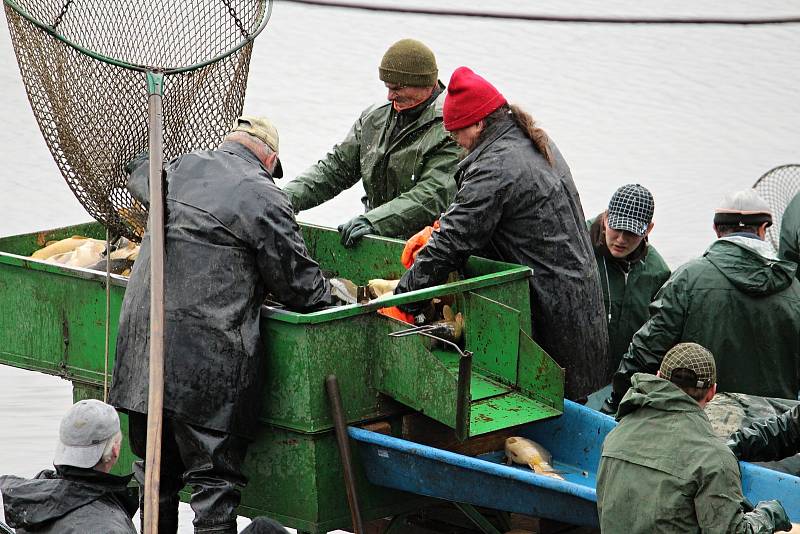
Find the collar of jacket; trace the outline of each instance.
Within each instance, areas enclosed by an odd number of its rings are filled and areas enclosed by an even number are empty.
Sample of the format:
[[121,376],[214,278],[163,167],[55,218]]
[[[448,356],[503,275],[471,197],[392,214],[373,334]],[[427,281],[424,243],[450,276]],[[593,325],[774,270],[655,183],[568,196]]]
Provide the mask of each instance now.
[[446,93],[443,84],[439,81],[437,88],[440,92],[432,99],[432,103],[422,104],[408,111],[421,110],[418,116],[413,120],[408,121],[395,136],[393,133],[394,126],[399,118],[394,116],[402,113],[394,110],[391,102],[387,103],[389,115],[379,114],[380,120],[384,122],[384,130],[383,135],[389,138],[389,143],[386,151],[387,155],[411,133],[421,128],[425,128],[433,121],[443,122],[443,105]]
[[648,239],[645,237],[637,248],[624,258],[617,258],[612,255],[606,244],[605,235],[601,222],[603,213],[592,219],[589,231],[594,250],[599,255],[616,265],[625,272],[629,271],[633,263],[640,261],[644,261],[648,252]]
[[66,465],[54,466],[57,474],[64,479],[79,482],[85,482],[106,487],[110,490],[117,490],[126,488],[132,477],[132,474],[124,476],[119,476],[89,468],[82,468]]
[[705,413],[697,402],[677,386],[669,381],[648,373],[637,373],[632,376],[630,388],[621,401],[616,416],[617,421],[642,408],[649,408],[664,412],[678,412]]
[[274,184],[274,179],[271,173],[266,168],[257,156],[248,148],[241,143],[230,141],[225,141],[217,149],[240,157],[264,170]]
[[456,171],[456,176],[459,177],[482,153],[498,139],[517,126],[509,115],[505,120],[499,120],[488,127],[485,131],[483,139],[476,148],[465,157],[458,165]]

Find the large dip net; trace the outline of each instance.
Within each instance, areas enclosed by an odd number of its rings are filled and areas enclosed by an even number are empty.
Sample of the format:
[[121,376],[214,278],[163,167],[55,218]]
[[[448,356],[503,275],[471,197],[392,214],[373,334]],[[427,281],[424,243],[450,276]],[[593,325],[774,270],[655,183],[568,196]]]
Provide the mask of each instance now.
[[85,209],[113,233],[140,241],[147,219],[147,211],[126,189],[125,163],[148,148],[148,71],[163,74],[164,160],[191,150],[216,148],[243,107],[253,40],[266,24],[271,13],[271,0],[4,0],[5,11],[20,70],[34,114],[50,151],[66,181]]
[[773,218],[773,225],[767,229],[767,237],[774,247],[778,250],[780,230],[783,213],[790,202],[800,191],[800,164],[786,164],[774,168],[768,171],[757,180],[753,186],[757,192],[769,205],[772,210]]

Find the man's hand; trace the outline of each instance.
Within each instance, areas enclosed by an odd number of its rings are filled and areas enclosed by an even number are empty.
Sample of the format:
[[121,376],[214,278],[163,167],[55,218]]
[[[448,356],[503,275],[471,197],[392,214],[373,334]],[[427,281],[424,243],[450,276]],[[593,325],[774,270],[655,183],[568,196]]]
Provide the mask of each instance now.
[[346,223],[338,227],[338,230],[341,235],[341,244],[347,248],[354,246],[362,237],[375,231],[371,224],[363,215],[359,215]]

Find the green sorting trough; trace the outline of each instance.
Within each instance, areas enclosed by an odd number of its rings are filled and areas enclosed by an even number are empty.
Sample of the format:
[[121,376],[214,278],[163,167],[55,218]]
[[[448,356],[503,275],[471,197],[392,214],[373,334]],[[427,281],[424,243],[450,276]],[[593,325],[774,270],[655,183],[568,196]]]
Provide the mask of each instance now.
[[[463,270],[462,280],[366,304],[356,304],[302,314],[268,306],[263,307],[261,327],[268,367],[258,440],[250,447],[245,469],[250,481],[244,492],[240,512],[244,516],[269,515],[298,530],[315,533],[349,527],[350,518],[324,381],[329,373],[338,376],[347,421],[351,425],[386,419],[396,434],[400,432],[399,416],[415,410],[451,427],[460,440],[556,415],[563,412],[563,370],[530,339],[531,319],[528,281],[531,269],[472,256]],[[75,235],[104,238],[105,231],[98,223],[87,224],[0,238],[0,363],[62,377],[73,382],[73,399],[102,398],[105,368],[106,314],[106,273],[45,263],[27,257],[47,242]],[[371,278],[397,279],[405,271],[399,260],[403,242],[370,236],[353,249],[342,248],[336,230],[301,224],[308,249],[326,273],[347,278],[362,286]],[[375,312],[381,307],[437,297],[446,299],[465,317],[463,355],[423,336],[389,337],[411,326]],[[363,515],[367,520],[406,512],[425,504],[420,497],[370,485],[359,468],[356,476]],[[127,279],[112,274],[110,285],[109,354],[108,373],[113,367],[117,323]],[[129,450],[118,464],[119,471],[128,471],[133,457]]]

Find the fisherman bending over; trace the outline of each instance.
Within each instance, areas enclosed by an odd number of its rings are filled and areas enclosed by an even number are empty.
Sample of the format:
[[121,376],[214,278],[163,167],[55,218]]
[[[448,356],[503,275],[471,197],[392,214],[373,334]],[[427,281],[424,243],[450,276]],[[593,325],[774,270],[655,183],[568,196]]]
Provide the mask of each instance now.
[[459,149],[442,127],[443,84],[438,79],[438,69],[433,52],[421,42],[411,39],[403,39],[393,44],[384,55],[379,68],[379,76],[388,90],[388,103],[366,109],[352,127],[346,138],[321,160],[283,188],[297,212],[314,207],[332,198],[361,180],[366,194],[362,199],[366,212],[339,226],[342,244],[350,248],[366,234],[408,238],[438,218],[453,198],[456,188],[453,176],[458,159]]
[[[260,309],[267,295],[295,311],[333,304],[330,285],[308,254],[287,196],[273,183],[273,177],[282,177],[277,130],[266,118],[240,117],[222,145],[216,150],[192,152],[172,160],[166,168],[164,418],[161,459],[159,534],[176,533],[178,524],[178,492],[186,483],[194,488],[191,500],[195,532],[236,533],[236,508],[240,500],[240,489],[247,481],[241,470],[246,451],[257,430],[263,390],[265,356],[259,330]],[[129,433],[133,452],[143,459],[146,451],[149,340],[150,240],[146,234],[122,303],[110,402],[129,414]],[[147,199],[148,176],[145,160],[133,165],[129,187],[141,202]],[[143,481],[142,462],[134,468],[138,480]]]
[[[403,293],[443,283],[451,271],[461,268],[471,254],[532,267],[534,271],[530,281],[533,339],[566,370],[565,396],[573,400],[581,399],[608,383],[598,369],[606,369],[607,330],[599,279],[579,197],[568,166],[555,145],[527,112],[508,103],[501,93],[487,81],[466,67],[460,67],[452,74],[444,106],[444,126],[469,154],[459,165],[455,176],[460,188],[452,204],[441,218],[439,230],[434,230],[426,246],[419,251],[413,264],[400,280],[395,293]],[[400,307],[411,313],[418,311],[408,305]]]
[[745,511],[738,463],[733,454],[715,435],[703,409],[716,393],[716,367],[713,355],[706,348],[694,343],[681,343],[670,349],[662,361],[656,376],[640,373],[633,375],[632,385],[623,398],[616,416],[619,423],[605,438],[597,478],[597,503],[602,533],[614,534],[690,533],[703,532],[764,534],[792,528],[782,504],[776,500],[759,502],[753,511]]
[[13,476],[0,476],[0,489],[4,501],[5,521],[20,534],[83,534],[92,533],[115,534],[135,534],[136,530],[131,520],[137,509],[137,497],[129,493],[127,487],[132,475],[122,477],[109,474],[119,456],[122,439],[119,417],[113,407],[98,400],[81,400],[72,406],[61,420],[59,431],[59,439],[53,461],[55,470],[44,470],[29,480]]

